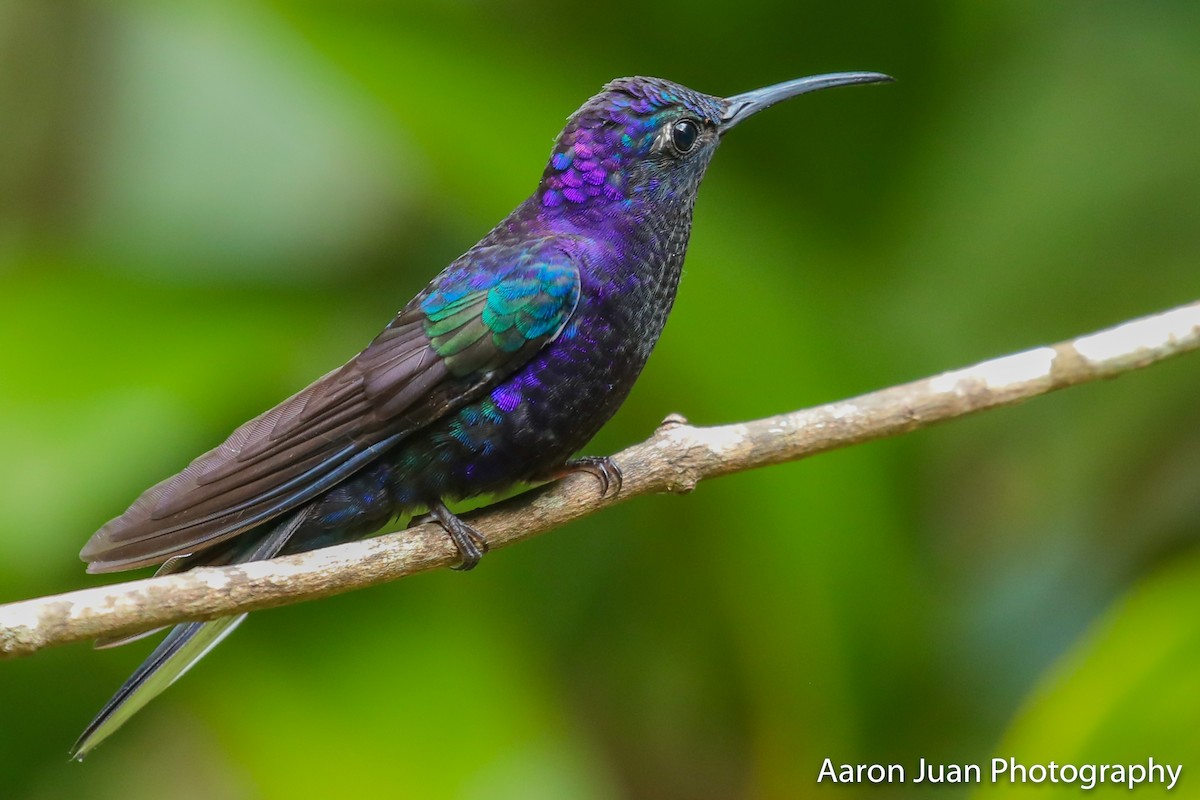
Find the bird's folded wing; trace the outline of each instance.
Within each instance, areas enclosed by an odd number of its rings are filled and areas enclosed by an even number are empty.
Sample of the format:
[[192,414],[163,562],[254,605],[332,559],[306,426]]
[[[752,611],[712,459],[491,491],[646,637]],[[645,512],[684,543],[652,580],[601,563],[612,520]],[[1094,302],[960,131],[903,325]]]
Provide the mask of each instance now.
[[477,248],[442,273],[358,356],[276,407],[239,427],[224,443],[194,460],[184,471],[146,490],[125,513],[109,522],[95,534],[80,553],[90,572],[105,572],[147,565],[211,546],[307,502],[371,462],[408,435],[486,392],[529,360],[564,328],[578,301],[581,277],[571,258],[552,239],[533,246]]

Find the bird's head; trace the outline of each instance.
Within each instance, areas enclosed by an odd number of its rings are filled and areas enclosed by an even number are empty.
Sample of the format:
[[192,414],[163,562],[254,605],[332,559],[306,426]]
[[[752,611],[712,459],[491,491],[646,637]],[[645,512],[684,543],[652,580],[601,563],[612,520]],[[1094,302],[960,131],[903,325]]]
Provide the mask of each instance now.
[[538,200],[544,209],[567,211],[609,203],[633,203],[641,200],[690,202],[724,133],[755,113],[785,99],[822,88],[893,80],[879,73],[857,72],[810,76],[727,98],[705,95],[664,79],[642,77],[622,78],[611,82],[572,115],[558,138],[538,189]]

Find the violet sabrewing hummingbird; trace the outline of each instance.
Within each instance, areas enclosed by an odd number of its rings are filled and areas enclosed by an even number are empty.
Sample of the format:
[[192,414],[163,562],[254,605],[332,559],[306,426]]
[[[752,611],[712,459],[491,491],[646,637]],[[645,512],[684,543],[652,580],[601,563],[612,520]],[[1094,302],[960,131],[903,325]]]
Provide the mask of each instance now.
[[[236,429],[223,444],[193,460],[182,472],[146,490],[126,511],[96,532],[80,553],[92,573],[161,564],[160,575],[201,566],[249,562],[354,539],[376,531],[396,515],[426,508],[454,541],[464,571],[475,566],[487,549],[486,538],[448,510],[443,502],[506,490],[519,483],[552,479],[580,469],[597,475],[602,493],[620,491],[621,469],[608,458],[573,458],[623,402],[650,355],[674,302],[699,184],[724,133],[778,101],[820,89],[893,80],[876,72],[850,72],[802,78],[727,98],[706,95],[663,79],[638,77],[614,80],[573,114],[557,139],[536,191],[475,245],[434,278],[360,354],[279,405]],[[245,615],[177,625],[92,721],[73,748],[72,757],[82,758],[232,631]],[[98,646],[125,643],[140,636],[98,642]]]

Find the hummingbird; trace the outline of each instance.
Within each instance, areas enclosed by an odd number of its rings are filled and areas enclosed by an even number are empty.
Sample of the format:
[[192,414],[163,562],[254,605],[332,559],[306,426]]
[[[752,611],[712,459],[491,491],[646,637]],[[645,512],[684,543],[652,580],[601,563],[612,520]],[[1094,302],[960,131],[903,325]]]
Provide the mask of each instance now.
[[[92,536],[79,554],[92,574],[161,565],[157,574],[267,559],[364,537],[400,515],[426,510],[455,544],[463,571],[475,567],[489,547],[484,536],[449,510],[444,502],[505,491],[518,484],[552,480],[578,470],[596,475],[602,495],[621,490],[620,466],[608,458],[574,457],[621,405],[648,360],[673,305],[689,238],[698,187],[724,134],[759,112],[788,98],[825,88],[892,81],[880,72],[845,72],[804,77],[725,98],[704,94],[666,80],[646,76],[615,79],[573,113],[556,140],[536,190],[482,239],[435,277],[359,354],[288,399],[236,429],[225,441],[145,492]],[[244,619],[246,614],[176,625],[102,709],[73,746],[71,757],[81,759],[221,641]],[[97,642],[99,647],[123,644],[148,634]]]

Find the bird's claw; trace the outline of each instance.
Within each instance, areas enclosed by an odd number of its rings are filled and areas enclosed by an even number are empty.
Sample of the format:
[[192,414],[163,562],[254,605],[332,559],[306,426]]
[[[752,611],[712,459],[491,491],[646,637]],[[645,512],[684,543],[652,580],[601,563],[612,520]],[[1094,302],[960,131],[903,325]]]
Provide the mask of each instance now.
[[601,491],[601,498],[607,498],[611,494],[615,496],[620,493],[623,482],[623,473],[618,464],[610,457],[596,457],[592,456],[569,460],[564,466],[563,474],[574,472],[585,472],[595,476],[600,483]]
[[489,545],[483,534],[451,512],[444,504],[439,502],[431,505],[429,514],[412,520],[409,527],[433,520],[441,525],[459,552],[461,563],[451,568],[458,571],[469,571],[478,565],[482,558],[489,550]]

